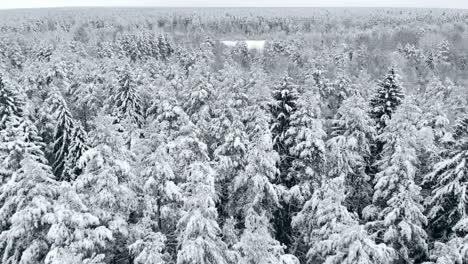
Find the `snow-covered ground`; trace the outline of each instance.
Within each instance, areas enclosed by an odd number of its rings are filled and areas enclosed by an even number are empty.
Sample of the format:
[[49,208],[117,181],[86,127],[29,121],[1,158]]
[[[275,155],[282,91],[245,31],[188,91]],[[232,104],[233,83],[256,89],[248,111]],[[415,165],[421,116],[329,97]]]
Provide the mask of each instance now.
[[246,40],[242,41],[230,40],[224,40],[220,42],[229,47],[233,47],[237,45],[240,42],[245,42],[249,50],[254,50],[263,51],[266,41],[264,40]]

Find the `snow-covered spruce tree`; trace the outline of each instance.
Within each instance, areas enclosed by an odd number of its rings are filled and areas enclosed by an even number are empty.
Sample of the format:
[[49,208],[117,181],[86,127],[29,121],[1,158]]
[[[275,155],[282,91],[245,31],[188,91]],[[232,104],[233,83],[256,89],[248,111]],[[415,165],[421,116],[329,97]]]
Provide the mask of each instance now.
[[23,105],[16,94],[8,87],[8,83],[4,79],[0,73],[0,186],[10,177],[13,172],[19,168],[19,163],[22,157],[21,152],[23,148],[15,146],[17,145],[24,145],[25,142],[17,141],[21,134],[20,132],[26,123],[23,117],[22,109]]
[[257,116],[250,122],[254,122],[248,126],[249,142],[246,148],[246,158],[247,164],[244,169],[235,177],[231,186],[228,206],[232,207],[236,218],[240,220],[239,225],[244,227],[243,233],[238,243],[234,246],[240,253],[241,258],[240,263],[281,263],[281,259],[289,255],[283,255],[283,247],[272,235],[270,231],[270,222],[273,217],[273,214],[279,206],[278,187],[270,182],[277,176],[278,170],[275,165],[278,160],[278,154],[273,150],[271,134],[268,129],[268,120],[263,118],[266,113],[257,108]]
[[45,237],[50,247],[48,252],[42,252],[45,256],[44,263],[49,264],[58,264],[65,263],[74,264],[87,263],[104,264],[106,256],[103,252],[108,245],[114,239],[112,232],[106,226],[102,225],[99,218],[91,213],[92,210],[87,206],[77,192],[76,186],[73,186],[71,182],[62,181],[60,186],[58,186],[58,196],[53,204],[53,211],[46,214],[45,218],[50,225],[50,227]]
[[326,134],[323,128],[323,123],[319,106],[320,100],[318,96],[308,92],[299,97],[296,102],[297,110],[290,117],[289,127],[285,133],[285,137],[284,144],[289,147],[287,159],[290,159],[290,167],[287,172],[287,179],[294,184],[291,186],[285,186],[285,192],[280,198],[281,207],[275,213],[274,225],[276,232],[276,238],[287,246],[289,251],[294,239],[294,235],[291,226],[291,218],[301,209],[303,205],[311,196],[313,189],[320,181],[320,175],[323,171],[325,162],[325,145],[324,140]]
[[144,121],[144,118],[141,107],[142,105],[138,89],[137,76],[136,77],[129,65],[124,65],[126,66],[116,69],[116,82],[111,92],[112,93],[109,99],[108,103],[113,116],[116,117],[114,123],[121,124],[123,128],[121,130],[128,132],[126,145],[130,150],[132,138],[132,132],[136,129],[141,128]]
[[64,170],[62,174],[63,176],[63,180],[74,180],[80,173],[81,175],[82,169],[78,165],[78,161],[89,148],[87,140],[87,134],[79,123],[75,122],[73,126],[73,131],[71,140],[70,145],[68,149],[68,154],[65,161]]
[[468,234],[467,222],[468,204],[466,200],[466,191],[468,179],[468,117],[463,117],[458,120],[453,133],[454,142],[446,151],[446,155],[441,161],[434,165],[433,170],[425,178],[425,183],[432,184],[433,188],[428,205],[429,212],[430,228],[434,237],[439,238],[443,241],[454,235],[464,236]]
[[374,240],[368,234],[364,227],[359,224],[354,215],[349,212],[343,204],[345,200],[345,194],[344,177],[340,177],[324,180],[320,188],[316,189],[311,199],[307,201],[302,210],[293,220],[293,226],[304,235],[302,237],[306,245],[306,255],[303,259],[304,263],[370,263],[390,264],[394,260],[395,252],[390,248],[383,244],[376,244]]
[[83,170],[81,174],[74,180],[73,185],[79,197],[85,206],[89,209],[89,213],[99,219],[100,225],[110,230],[110,235],[106,241],[105,245],[101,245],[99,249],[94,253],[105,255],[105,263],[116,261],[117,259],[126,260],[130,258],[127,245],[129,235],[129,218],[136,205],[136,195],[131,187],[132,183],[136,182],[133,164],[133,157],[124,146],[124,140],[116,130],[113,117],[107,116],[99,116],[94,122],[95,129],[90,137],[90,143],[93,147],[86,151],[81,158],[77,167]]
[[251,84],[248,80],[240,79],[242,80],[229,82],[222,85],[222,90],[219,95],[214,106],[214,116],[211,120],[208,132],[210,138],[215,139],[216,144],[210,147],[214,149],[213,153],[217,175],[216,180],[217,190],[220,190],[218,206],[218,212],[222,221],[235,215],[231,209],[224,205],[228,204],[230,195],[230,189],[233,179],[241,173],[245,168],[247,164],[247,147],[249,144],[249,138],[244,120],[244,112],[250,102],[246,91]]
[[418,105],[421,109],[423,111],[423,115],[419,125],[427,127],[431,129],[434,136],[436,142],[439,143],[442,138],[446,135],[448,127],[450,121],[447,116],[447,110],[444,104],[450,93],[450,87],[448,87],[436,77],[434,76],[428,83],[423,95],[418,98]]
[[217,211],[215,205],[216,195],[214,186],[214,171],[206,162],[200,161],[191,164],[186,172],[187,181],[183,186],[187,194],[184,204],[184,213],[178,224],[178,228],[180,232],[179,238],[180,250],[178,251],[177,264],[189,264],[193,263],[210,264],[238,263],[233,252],[229,252],[227,246],[219,237],[220,231],[217,221]]
[[443,63],[445,64],[449,64],[450,62],[450,57],[451,53],[450,49],[450,45],[448,41],[444,41],[440,43],[437,48],[436,55],[438,61]]
[[269,221],[265,213],[259,213],[253,208],[249,208],[246,213],[245,224],[244,222],[245,228],[238,242],[234,247],[240,252],[240,260],[236,263],[245,264],[255,263],[262,264],[278,264],[282,263],[281,258],[283,254],[283,248],[280,243],[271,236],[269,229]]
[[422,263],[425,264],[451,264],[466,263],[468,254],[468,242],[467,238],[454,237],[454,238],[447,242],[448,243],[443,243],[438,241],[434,242],[433,248],[430,252],[429,261]]
[[[324,170],[325,152],[325,144],[324,140],[326,136],[323,125],[319,103],[320,97],[308,92],[300,96],[297,101],[297,109],[290,117],[289,127],[285,133],[285,145],[290,146],[288,150],[290,156],[295,157],[291,162],[291,166],[287,172],[287,178],[295,184],[289,188],[293,191],[299,186],[306,187],[312,183],[316,183],[320,182],[320,173]],[[310,197],[305,197],[306,201]],[[291,197],[292,200],[297,198]]]
[[169,129],[168,122],[177,131],[179,117],[176,113],[172,112],[173,108],[166,102],[158,109],[159,113],[155,119],[150,121],[148,126],[145,130],[145,137],[135,142],[135,149],[140,150],[136,155],[139,161],[137,165],[140,170],[137,185],[133,187],[139,195],[138,202],[138,207],[131,216],[130,222],[135,223],[131,225],[132,240],[134,240],[130,246],[130,250],[136,259],[140,259],[138,263],[152,263],[150,254],[154,254],[167,261],[171,256],[175,259],[177,248],[177,243],[176,239],[178,234],[176,227],[181,215],[181,208],[183,204],[183,195],[179,184],[183,179],[183,175],[174,173],[175,161],[168,153],[168,144],[174,137],[174,132]]
[[164,252],[166,239],[164,235],[159,232],[147,234],[143,239],[138,240],[129,247],[131,252],[135,257],[132,263],[139,264],[161,264],[170,263],[170,256]]
[[0,129],[5,129],[7,121],[13,116],[22,116],[22,104],[17,94],[15,94],[13,90],[9,87],[9,83],[5,81],[2,75],[0,73]]
[[278,165],[280,173],[278,183],[290,188],[295,184],[294,180],[288,178],[289,174],[288,171],[294,159],[290,152],[292,142],[286,138],[287,136],[286,132],[290,128],[291,116],[296,110],[297,96],[298,98],[297,89],[297,85],[293,83],[292,79],[288,77],[283,77],[273,88],[272,94],[273,100],[270,107],[271,119],[271,128],[273,139],[273,146],[275,151],[279,154],[280,158]]
[[31,122],[27,116],[21,117],[13,115],[5,125],[5,129],[0,130],[0,173],[1,179],[0,184],[6,183],[13,173],[20,169],[20,164],[26,153],[30,153],[42,163],[46,164],[47,162],[39,159],[44,158],[43,147],[42,139],[38,135],[37,127]]
[[[41,143],[34,125],[25,117],[23,118],[16,118],[7,122],[6,129],[1,131],[2,139],[9,139],[6,142],[2,141],[2,150],[9,151],[2,161],[4,168],[11,171],[10,176],[4,184],[0,185],[0,246],[1,262],[10,264],[23,263],[40,263],[44,257],[44,252],[47,252],[48,245],[45,239],[47,230],[49,224],[44,216],[53,209],[53,200],[57,191],[54,177],[42,151],[43,146]],[[7,144],[5,149],[3,143]]]
[[56,194],[56,186],[50,167],[40,162],[37,158],[27,153],[21,163],[20,169],[15,172],[10,180],[0,188],[1,192],[0,197],[0,248],[1,262],[7,264],[32,263],[42,263],[49,246],[46,240],[46,236],[49,225],[45,215],[53,210],[53,201]]
[[368,106],[364,99],[360,95],[355,95],[343,101],[341,106],[338,111],[332,126],[331,138],[327,142],[328,156],[327,161],[329,174],[333,177],[343,176],[345,180],[346,197],[345,204],[349,211],[361,214],[363,208],[371,202],[372,192],[372,186],[366,168],[370,165],[371,145],[376,134],[373,121],[368,114]]
[[275,165],[279,158],[277,153],[272,149],[271,136],[267,129],[266,119],[262,126],[259,122],[257,125],[264,128],[258,128],[261,132],[250,139],[247,148],[246,156],[247,164],[244,170],[239,173],[234,179],[230,188],[230,197],[228,206],[232,207],[235,214],[240,219],[245,219],[245,212],[252,208],[259,214],[265,213],[270,220],[273,213],[279,205],[279,201],[276,186],[271,183],[277,174],[278,170]]
[[[177,227],[178,241],[171,241],[175,238],[168,237],[169,244],[176,242],[178,246],[177,261],[181,263],[213,263],[221,258],[221,253],[226,254],[227,247],[217,235],[220,231],[217,222],[217,211],[214,203],[215,199],[214,192],[214,175],[202,175],[208,173],[213,173],[208,161],[207,146],[200,139],[200,129],[192,123],[189,117],[180,106],[165,102],[160,109],[155,122],[159,124],[160,136],[165,145],[163,155],[170,157],[170,175],[172,179],[165,179],[169,184],[171,180],[178,186],[168,186],[165,191],[171,191],[166,195],[176,197],[167,197],[167,205],[163,214],[172,213],[168,215],[162,215],[162,220],[167,219],[168,226],[163,226],[168,232],[165,234],[171,234],[171,221],[178,220]],[[207,250],[199,256],[193,249],[201,245]],[[183,211],[177,211],[180,200],[184,201]],[[182,194],[181,189],[184,190],[182,198],[176,196]],[[172,248],[167,248],[173,253]],[[214,247],[206,247],[214,244]]]
[[[139,200],[141,209],[137,210],[136,213],[141,215],[139,219],[129,219],[132,221],[138,221],[131,228],[135,240],[129,247],[131,252],[135,257],[135,262],[143,264],[160,263],[170,260],[170,250],[176,251],[171,247],[166,248],[167,236],[173,237],[177,237],[176,227],[177,221],[180,217],[180,212],[179,208],[182,202],[182,192],[179,186],[176,185],[177,179],[172,170],[170,158],[167,158],[165,144],[155,150],[142,160],[143,171],[141,173],[141,188],[139,190],[142,194]],[[154,140],[154,138],[150,138],[147,140]]]
[[402,87],[399,81],[399,77],[394,68],[390,68],[388,73],[383,80],[379,81],[374,95],[370,102],[370,116],[375,120],[377,133],[381,134],[386,126],[389,120],[395,112],[397,108],[402,102],[404,96]]
[[73,118],[64,99],[60,98],[59,102],[58,102],[56,111],[57,115],[57,123],[54,130],[54,157],[53,170],[55,175],[59,181],[70,180],[66,174],[65,169],[66,164],[69,151],[73,138],[73,125],[74,123]]
[[193,115],[200,111],[203,111],[207,106],[210,99],[213,95],[213,85],[211,82],[212,75],[209,71],[209,66],[199,62],[193,65],[185,82],[185,87],[187,90],[187,94],[185,94],[184,109],[189,116]]
[[76,113],[76,118],[80,120],[86,132],[90,131],[90,125],[92,120],[99,112],[103,104],[104,98],[104,77],[97,73],[96,65],[84,65],[86,70],[84,74],[80,75],[76,85],[70,92],[70,108],[73,113]]
[[388,245],[398,251],[400,259],[408,262],[419,261],[424,258],[427,253],[427,236],[424,228],[427,224],[427,219],[423,213],[421,189],[414,181],[417,170],[418,159],[417,155],[418,143],[416,124],[420,116],[420,110],[408,100],[399,108],[378,139],[384,144],[381,156],[377,163],[379,170],[375,177],[373,204],[365,208],[363,213],[366,218],[373,220],[367,223],[376,236],[383,240]]

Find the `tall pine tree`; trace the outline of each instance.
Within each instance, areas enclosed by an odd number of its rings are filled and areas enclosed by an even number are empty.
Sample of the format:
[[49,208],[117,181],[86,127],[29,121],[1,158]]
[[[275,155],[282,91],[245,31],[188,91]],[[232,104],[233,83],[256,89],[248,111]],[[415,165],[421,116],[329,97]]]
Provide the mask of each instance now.
[[60,98],[56,109],[57,115],[57,122],[56,126],[54,130],[54,159],[53,170],[58,180],[70,180],[67,174],[65,169],[69,152],[70,147],[72,143],[73,137],[73,119],[65,101],[63,98]]
[[468,117],[465,116],[457,121],[453,134],[454,143],[450,144],[444,154],[444,158],[434,166],[432,171],[425,178],[425,183],[432,186],[432,191],[428,205],[429,211],[430,228],[434,237],[446,240],[453,235],[463,236],[468,235],[468,230],[467,226],[468,222],[468,202],[466,198],[467,194],[468,174]]
[[5,129],[7,121],[13,116],[22,116],[22,108],[21,110],[22,105],[19,98],[9,86],[9,83],[5,81],[2,75],[0,73],[0,129]]
[[290,127],[291,117],[296,110],[296,103],[298,95],[297,92],[297,86],[290,77],[283,77],[273,88],[273,101],[270,107],[270,111],[272,118],[271,128],[273,139],[273,149],[279,154],[280,158],[278,165],[280,173],[278,183],[284,185],[289,188],[294,185],[293,179],[289,179],[289,170],[293,161],[293,157],[290,153],[291,142],[287,140],[287,131]]
[[420,116],[420,110],[411,103],[409,100],[396,112],[394,118],[389,122],[379,138],[384,144],[381,156],[377,163],[379,170],[375,177],[373,204],[364,209],[365,218],[372,219],[368,224],[375,234],[396,250],[398,251],[400,260],[410,262],[423,260],[426,255],[428,247],[426,242],[427,236],[424,228],[428,222],[423,212],[421,189],[415,182],[415,177],[417,170],[418,158],[417,153],[418,145],[416,124]]
[[382,133],[388,122],[392,117],[397,108],[402,102],[404,96],[402,87],[399,81],[399,77],[394,68],[390,68],[388,73],[383,80],[379,81],[374,97],[371,99],[370,104],[371,109],[370,112],[371,117],[375,120],[376,124],[376,129],[378,134]]

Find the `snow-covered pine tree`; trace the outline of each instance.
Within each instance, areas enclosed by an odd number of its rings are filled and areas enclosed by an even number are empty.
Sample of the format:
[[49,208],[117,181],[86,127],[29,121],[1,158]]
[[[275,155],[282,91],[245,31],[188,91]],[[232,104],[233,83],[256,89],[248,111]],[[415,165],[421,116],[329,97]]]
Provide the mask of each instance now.
[[368,114],[368,106],[364,98],[358,95],[355,95],[343,101],[341,106],[338,111],[332,126],[331,138],[327,141],[328,155],[327,161],[329,174],[333,177],[344,176],[345,180],[345,188],[347,194],[345,202],[346,207],[352,212],[358,213],[360,215],[363,208],[371,202],[372,192],[372,186],[370,182],[370,178],[367,174],[367,168],[370,164],[371,146],[376,134],[373,121]]
[[178,251],[177,264],[189,264],[193,263],[208,264],[218,264],[237,263],[235,254],[229,252],[227,246],[221,239],[219,235],[221,231],[217,222],[217,211],[215,205],[216,197],[214,179],[215,175],[213,170],[206,162],[200,161],[191,164],[186,172],[187,182],[183,186],[187,194],[184,204],[184,213],[178,224],[178,228],[180,233],[179,240],[180,250]]
[[88,212],[99,219],[100,225],[111,231],[107,237],[105,244],[100,246],[98,250],[95,250],[94,254],[104,254],[107,262],[112,262],[118,259],[127,260],[131,257],[127,248],[130,236],[129,229],[129,218],[136,205],[136,195],[134,191],[131,187],[136,181],[133,163],[133,157],[124,146],[124,139],[119,136],[120,132],[116,131],[113,117],[107,116],[99,116],[94,122],[96,128],[90,138],[90,142],[94,147],[86,151],[79,161],[78,167],[84,171],[74,180],[73,185],[79,197],[83,203],[89,210]]
[[141,128],[145,120],[142,108],[142,103],[139,92],[138,83],[139,75],[136,75],[129,64],[126,64],[122,67],[118,67],[116,70],[116,77],[114,85],[110,92],[111,94],[107,102],[107,106],[111,112],[111,114],[114,118],[114,123],[119,125],[118,131],[126,133],[122,136],[127,139],[125,144],[130,151],[133,139],[133,137],[140,135],[135,135],[135,131]]
[[10,117],[14,115],[19,117],[22,116],[22,104],[19,98],[9,86],[9,83],[5,81],[1,73],[0,76],[0,129],[5,129],[6,123],[10,118]]
[[[254,138],[249,139],[249,145],[246,146],[246,158],[247,164],[244,170],[235,177],[230,188],[230,197],[228,206],[232,206],[234,213],[240,219],[245,219],[245,212],[252,208],[259,214],[266,213],[267,217],[271,218],[273,213],[279,205],[278,192],[276,186],[271,183],[277,174],[278,170],[275,165],[279,158],[277,153],[273,150],[271,138],[271,133],[267,130],[268,124],[266,119],[263,123],[257,119],[255,127],[255,133]],[[262,118],[259,112],[259,118]]]
[[181,213],[179,209],[182,202],[182,192],[179,186],[174,181],[176,180],[169,163],[164,156],[163,149],[159,149],[144,159],[145,168],[143,172],[143,180],[141,189],[139,189],[143,194],[139,201],[141,204],[136,214],[142,214],[136,219],[131,215],[130,221],[137,223],[131,227],[135,241],[130,246],[130,250],[135,257],[136,263],[146,264],[147,263],[163,263],[170,260],[171,256],[170,254],[176,251],[175,246],[166,247],[167,237],[177,237],[176,225]]
[[389,120],[395,112],[398,106],[401,104],[404,97],[403,93],[403,89],[399,81],[399,76],[396,72],[395,68],[391,67],[384,80],[378,82],[377,88],[374,96],[370,102],[371,111],[370,109],[370,116],[375,120],[377,133],[381,134],[386,126]]
[[0,186],[0,246],[1,262],[10,264],[23,263],[40,263],[48,249],[48,245],[45,239],[47,230],[49,224],[44,216],[53,209],[53,200],[56,194],[56,185],[51,169],[47,164],[43,151],[43,145],[35,127],[29,120],[27,116],[21,117],[14,116],[6,124],[6,129],[0,131],[2,140],[1,145],[2,152],[6,150],[6,155],[2,157],[2,167],[9,171],[9,177]]
[[373,204],[365,208],[363,213],[365,217],[372,220],[367,224],[379,238],[399,252],[399,259],[409,262],[419,261],[427,255],[427,235],[424,229],[427,223],[427,219],[423,213],[421,189],[415,182],[418,160],[417,154],[418,144],[416,124],[419,120],[420,110],[408,99],[396,112],[394,116],[378,138],[384,144],[381,156],[377,163],[379,170],[375,177]]
[[70,180],[66,174],[65,176],[65,168],[70,148],[73,138],[73,125],[74,123],[73,118],[68,108],[67,104],[63,98],[59,98],[56,111],[57,115],[57,123],[54,130],[54,157],[53,170],[55,175],[59,181]]
[[290,152],[291,144],[292,144],[291,140],[287,140],[287,130],[290,128],[291,116],[297,109],[296,105],[298,96],[297,91],[298,86],[293,81],[290,77],[284,77],[272,88],[272,93],[273,101],[270,106],[271,120],[271,128],[273,139],[273,146],[275,151],[279,154],[280,158],[278,165],[280,173],[279,178],[277,182],[289,188],[294,185],[293,179],[289,179],[289,170],[292,166],[293,158]]
[[1,262],[5,264],[34,263],[42,263],[49,246],[46,240],[46,235],[48,230],[49,224],[45,216],[53,210],[53,201],[57,191],[56,187],[56,183],[50,167],[41,162],[45,161],[44,157],[38,157],[31,153],[25,153],[24,157],[21,161],[20,168],[14,172],[10,180],[5,184],[0,187],[0,248]]
[[71,141],[68,149],[68,153],[66,159],[65,158],[64,170],[62,174],[64,180],[68,181],[73,180],[83,171],[78,165],[78,161],[89,148],[87,140],[87,134],[79,123],[75,122],[73,126],[73,131]]
[[106,256],[103,252],[108,245],[114,238],[112,232],[106,226],[102,225],[100,220],[97,216],[92,214],[90,209],[84,202],[77,192],[76,188],[72,182],[63,181],[58,188],[58,196],[53,204],[53,210],[44,216],[50,226],[45,237],[50,247],[48,252],[45,251],[41,254],[45,255],[44,264],[59,264],[63,263],[76,264],[87,263],[104,264]]
[[468,221],[467,212],[468,214],[468,203],[466,199],[467,193],[466,193],[468,178],[468,117],[464,116],[458,120],[453,133],[454,143],[449,146],[444,157],[441,161],[434,165],[433,170],[425,178],[425,183],[433,185],[431,196],[428,204],[430,225],[431,232],[434,237],[444,240],[448,239],[451,235],[456,234],[460,236],[464,236],[468,234],[468,228],[466,228]]
[[114,88],[113,86],[113,93],[110,98],[111,109],[113,116],[117,119],[116,122],[120,123],[126,120],[132,125],[139,128],[144,122],[143,114],[141,108],[141,100],[138,91],[137,75],[136,77],[128,64],[126,66],[116,69],[116,83]]
[[436,142],[440,143],[439,141],[444,137],[447,132],[448,126],[450,121],[447,116],[447,110],[444,105],[445,101],[448,97],[450,93],[450,87],[448,87],[436,77],[434,76],[428,83],[423,95],[418,98],[418,105],[423,112],[422,118],[419,124],[427,127],[431,129],[434,135]]
[[436,53],[437,59],[439,61],[445,64],[449,64],[450,62],[450,43],[447,41],[443,41],[438,45]]
[[244,264],[256,263],[257,264],[280,264],[283,253],[283,248],[280,243],[271,236],[269,229],[269,220],[264,212],[259,214],[254,208],[249,208],[246,213],[245,224],[244,222],[245,228],[238,242],[234,247],[239,251],[240,259],[237,263]]
[[70,92],[70,108],[73,113],[76,113],[76,118],[80,120],[86,132],[89,132],[92,119],[98,114],[103,104],[104,98],[104,78],[97,73],[96,65],[85,65],[86,72],[79,79],[76,85]]
[[20,169],[20,164],[26,153],[30,153],[40,162],[46,164],[47,162],[40,159],[44,158],[43,147],[42,139],[38,135],[37,127],[31,122],[27,116],[21,117],[13,115],[5,125],[5,129],[0,130],[0,173],[1,179],[0,184],[6,183],[13,173]]
[[[293,226],[303,234],[301,238],[306,245],[306,254],[303,259],[304,263],[375,263],[388,264],[393,263],[395,252],[390,248],[382,244],[376,244],[374,240],[369,236],[363,226],[360,226],[354,215],[349,212],[343,204],[345,200],[345,195],[344,176],[340,177],[324,180],[320,188],[316,189],[311,199],[307,201],[302,210],[293,220]],[[297,248],[296,255],[300,255],[301,248]]]
[[139,205],[131,215],[129,220],[133,223],[131,227],[134,241],[130,247],[132,253],[140,263],[153,263],[150,255],[155,254],[157,259],[169,260],[171,256],[175,259],[177,248],[176,240],[178,233],[176,229],[177,223],[181,216],[181,208],[183,204],[183,195],[179,184],[183,179],[183,175],[175,174],[173,170],[175,162],[170,155],[168,155],[167,137],[159,130],[165,121],[161,124],[162,119],[150,123],[145,137],[139,141],[135,141],[135,148],[142,150],[140,154],[136,156],[141,158],[137,166],[141,169],[137,181],[137,185],[133,187],[136,193],[140,193],[138,200]]
[[161,264],[170,263],[170,256],[164,252],[166,239],[164,235],[159,232],[146,234],[143,239],[138,240],[129,247],[131,253],[136,256],[133,261],[134,264]]
[[241,258],[239,263],[281,263],[280,260],[283,253],[283,247],[278,241],[274,239],[270,231],[270,222],[274,213],[279,206],[278,187],[271,183],[275,178],[278,173],[276,163],[279,158],[277,153],[273,150],[271,134],[268,129],[269,120],[265,118],[267,113],[258,109],[247,127],[247,133],[249,137],[245,155],[246,163],[245,167],[234,179],[230,187],[230,194],[228,206],[231,207],[235,217],[240,220],[239,226],[244,227],[243,233],[238,243],[234,246],[240,253]]
[[301,209],[303,205],[311,196],[313,189],[320,181],[320,176],[324,169],[325,157],[325,145],[324,140],[326,133],[323,128],[319,103],[320,101],[319,97],[314,94],[307,92],[300,96],[296,101],[297,110],[290,117],[289,127],[285,133],[285,137],[284,144],[289,147],[287,159],[291,162],[287,172],[287,178],[292,186],[285,186],[285,192],[280,198],[281,207],[275,213],[275,222],[276,238],[287,246],[289,251],[294,239],[294,235],[291,226],[291,219]]
[[[320,182],[320,173],[323,172],[326,152],[324,140],[326,136],[323,125],[323,120],[321,119],[320,102],[320,98],[312,93],[306,92],[297,99],[296,104],[296,111],[290,116],[289,127],[285,133],[285,140],[284,145],[289,146],[288,152],[290,156],[295,157],[291,161],[291,166],[287,171],[287,179],[294,184],[286,187],[293,189],[300,185],[304,187],[311,184]],[[303,202],[310,197],[305,197],[306,199],[301,201]]]
[[423,262],[423,264],[451,264],[466,263],[468,259],[468,242],[467,238],[454,237],[446,243],[438,242],[440,241],[435,241],[427,262]]
[[209,127],[208,133],[212,139],[216,139],[213,153],[217,175],[216,180],[217,190],[220,190],[218,211],[221,221],[235,215],[229,207],[225,206],[229,202],[230,190],[233,179],[244,170],[247,164],[247,147],[249,144],[249,139],[245,123],[243,122],[245,117],[244,112],[249,103],[249,99],[247,95],[247,90],[252,83],[243,79],[237,81],[233,80],[229,80],[227,84],[222,85],[223,88],[215,102],[217,102],[214,106],[214,116],[210,121],[211,125]]
[[208,123],[211,117],[211,110],[214,93],[216,92],[212,83],[212,76],[208,62],[204,60],[202,60],[193,65],[185,82],[184,83],[185,91],[183,91],[183,108],[193,123],[197,125],[201,129],[206,129],[210,126]]

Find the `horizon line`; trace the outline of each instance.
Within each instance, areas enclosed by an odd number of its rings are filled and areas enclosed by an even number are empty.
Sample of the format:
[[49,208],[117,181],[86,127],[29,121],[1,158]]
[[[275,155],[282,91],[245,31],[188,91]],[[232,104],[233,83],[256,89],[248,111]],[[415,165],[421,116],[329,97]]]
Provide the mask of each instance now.
[[129,5],[111,6],[106,6],[63,6],[41,7],[25,7],[3,8],[0,7],[0,10],[17,10],[40,9],[64,9],[68,8],[72,9],[89,8],[130,8],[134,9],[167,8],[366,8],[375,9],[379,8],[386,9],[438,9],[442,10],[446,9],[451,10],[468,10],[468,8],[462,7],[431,7],[409,6],[352,6],[354,5],[346,6],[348,5],[340,6],[247,6],[184,6],[149,6],[151,5],[145,6],[139,5],[133,6]]

